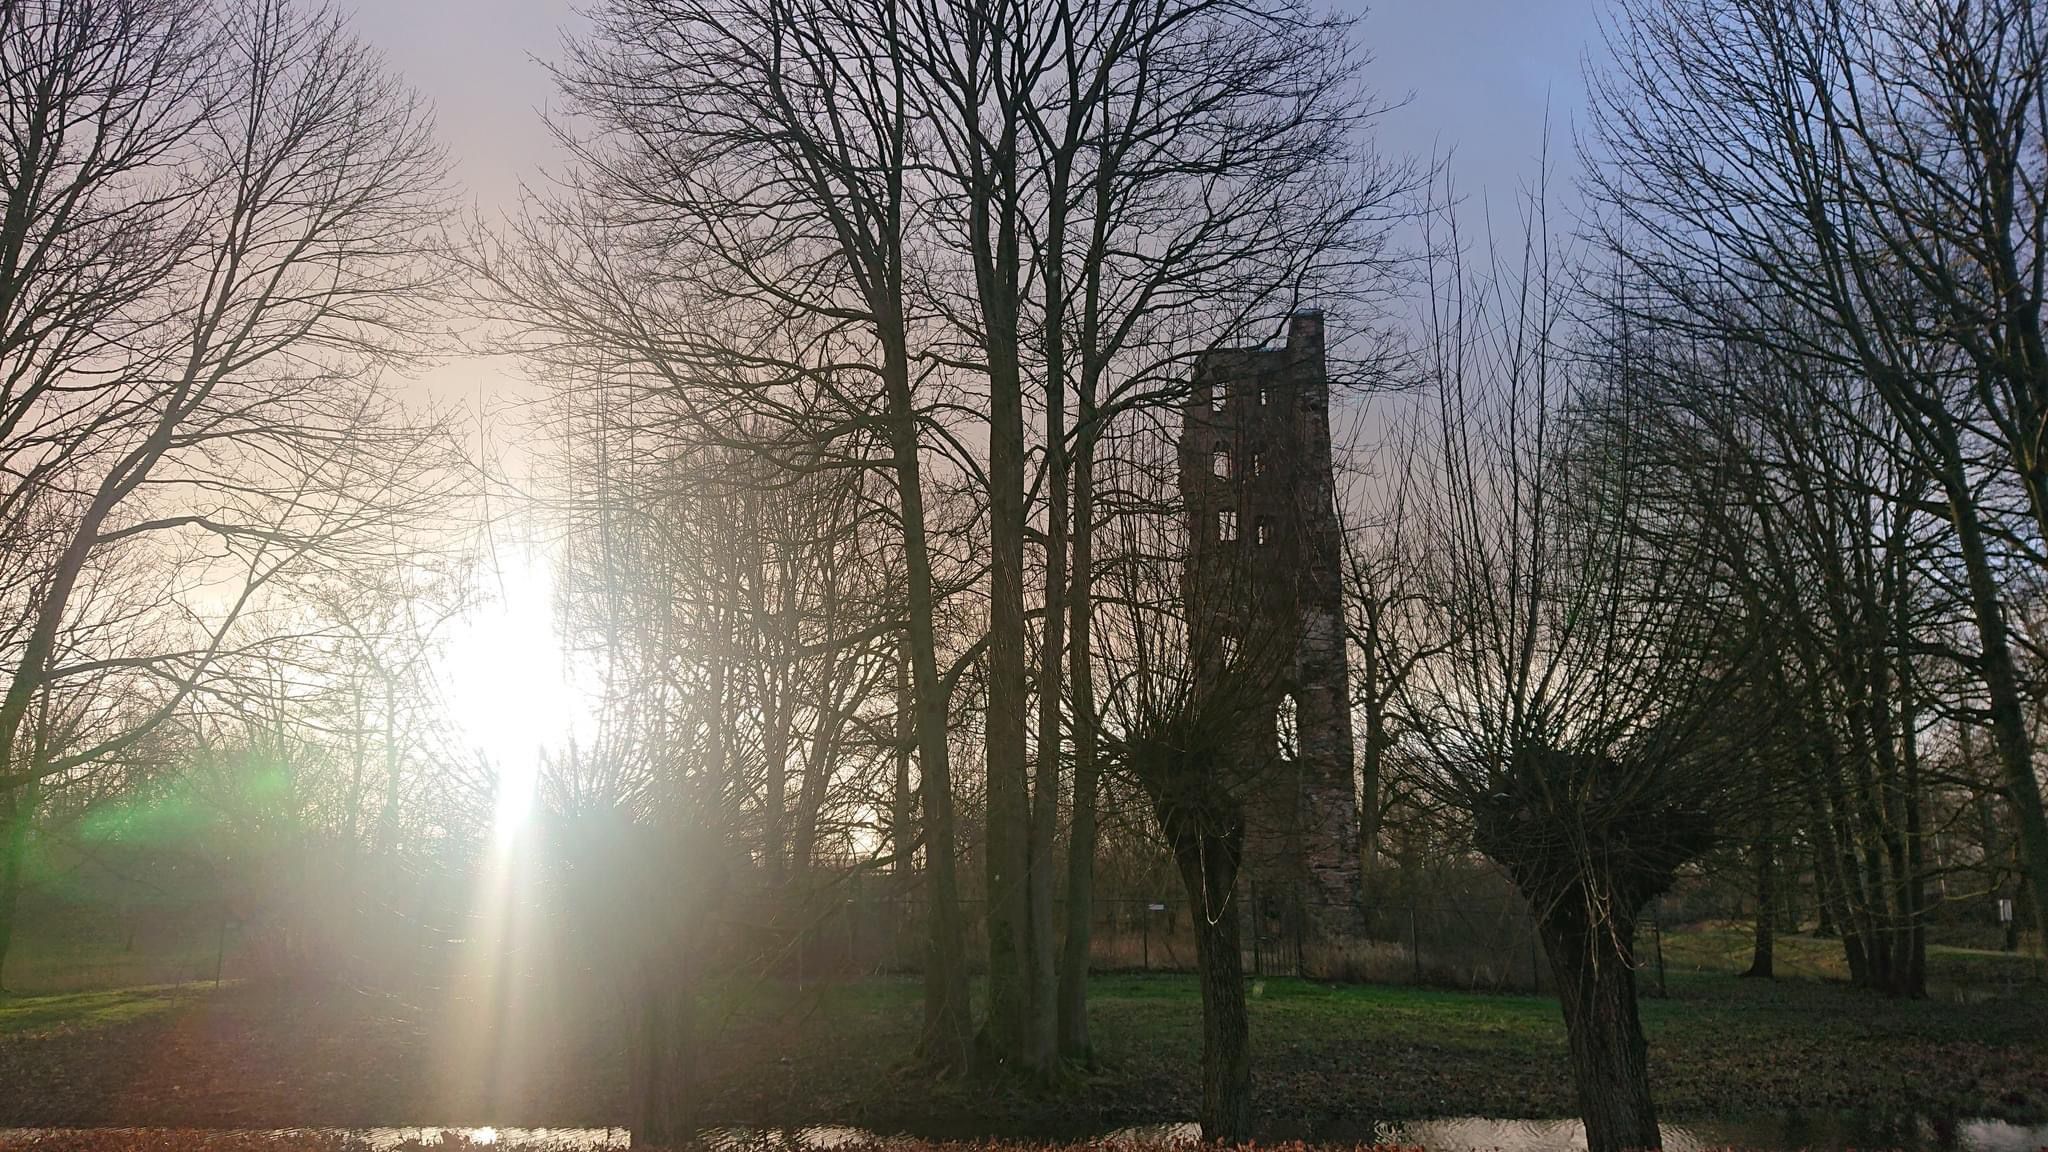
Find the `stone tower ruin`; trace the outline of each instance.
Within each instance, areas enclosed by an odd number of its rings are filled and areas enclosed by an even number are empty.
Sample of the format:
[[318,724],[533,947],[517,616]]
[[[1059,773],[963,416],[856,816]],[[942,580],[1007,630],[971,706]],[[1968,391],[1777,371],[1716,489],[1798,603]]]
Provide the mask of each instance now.
[[[1186,586],[1192,635],[1220,636],[1222,645],[1259,644],[1272,682],[1258,685],[1260,722],[1242,753],[1251,763],[1245,861],[1238,894],[1259,937],[1295,947],[1298,960],[1318,942],[1355,935],[1362,923],[1354,765],[1341,588],[1341,538],[1336,512],[1323,320],[1319,312],[1293,314],[1283,348],[1222,348],[1199,358],[1183,416],[1179,468],[1191,544]],[[1221,660],[1197,659],[1197,675],[1221,675]]]

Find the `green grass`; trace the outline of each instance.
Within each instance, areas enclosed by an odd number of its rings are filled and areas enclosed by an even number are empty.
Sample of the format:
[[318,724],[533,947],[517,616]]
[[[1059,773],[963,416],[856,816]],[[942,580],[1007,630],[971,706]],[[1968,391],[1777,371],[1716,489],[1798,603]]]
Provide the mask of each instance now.
[[[2026,950],[2015,953],[1932,944],[1928,945],[1928,976],[1931,990],[1938,998],[1967,989],[1993,987],[2039,979],[2044,968],[2040,958]],[[1750,966],[1754,932],[1749,925],[1720,922],[1696,925],[1664,933],[1663,942],[1667,972],[1674,974],[1738,974]],[[1776,936],[1774,947],[1774,971],[1780,979],[1848,980],[1845,954],[1840,940],[1800,934]],[[1649,937],[1638,939],[1648,960]]]
[[67,1029],[109,1027],[185,1006],[202,988],[210,988],[211,984],[173,984],[21,997],[0,997],[0,1035]]
[[[0,1095],[0,1122],[263,1126],[412,1124],[432,1116],[443,1122],[538,1126],[605,1125],[623,1121],[627,1032],[616,1018],[566,1017],[573,1030],[494,1040],[490,1062],[457,1045],[464,1033],[444,996],[414,1003],[318,984],[284,986],[252,982],[214,995],[184,985],[0,1001],[0,1082],[19,1081],[21,1092]],[[705,1123],[780,1127],[832,1122],[933,1136],[1073,1137],[1125,1124],[1186,1120],[1199,1110],[1200,994],[1193,976],[1128,974],[1090,981],[1090,1018],[1096,1059],[1066,1071],[1052,1091],[1000,1076],[936,1080],[915,1063],[924,988],[917,977],[876,977],[796,988],[770,979],[739,980],[709,999],[697,1039],[706,1078],[700,1097]],[[1948,1117],[1989,1116],[2036,1122],[2048,1119],[2048,987],[2022,983],[1992,1002],[1894,1001],[1820,979],[1742,980],[1704,964],[1672,971],[1669,997],[1641,1001],[1656,1096],[1673,1122],[1882,1108]],[[1361,1122],[1441,1116],[1568,1117],[1575,1111],[1562,1019],[1555,999],[1394,986],[1332,985],[1269,977],[1253,982],[1249,999],[1255,1107],[1264,1132],[1355,1130]],[[479,1105],[448,1093],[451,1067],[490,1081],[498,1069],[521,1069],[517,1092]]]
[[200,913],[126,914],[100,906],[61,905],[24,917],[7,951],[1,985],[14,992],[38,994],[96,990],[212,979],[224,945],[229,969],[233,968],[242,934],[230,924],[224,936],[217,909],[200,909]]
[[[2032,1120],[2048,1117],[2048,994],[2037,988],[1998,1002],[1891,1001],[1834,983],[1797,979],[1759,982],[1708,972],[1673,976],[1669,998],[1644,996],[1642,1010],[1659,1101],[1673,1119],[1857,1109],[1877,1103],[1945,1115],[1991,1115]],[[778,1052],[768,1076],[751,1060],[737,1061],[716,1077],[721,1111],[738,1122],[860,1120],[920,1130],[951,1117],[992,1130],[1043,1132],[1048,1111],[1098,1124],[1184,1118],[1194,1113],[1200,1041],[1198,989],[1191,976],[1115,975],[1091,981],[1090,1007],[1098,1064],[1054,1101],[1022,1090],[953,1084],[934,1093],[900,1068],[914,1044],[922,988],[913,980],[875,980],[793,994],[778,1010],[733,1013],[720,1049]],[[1285,1122],[1478,1114],[1508,1117],[1568,1117],[1574,1106],[1561,1013],[1555,999],[1391,986],[1335,986],[1273,978],[1255,982],[1250,1003],[1255,1087],[1261,1114]]]

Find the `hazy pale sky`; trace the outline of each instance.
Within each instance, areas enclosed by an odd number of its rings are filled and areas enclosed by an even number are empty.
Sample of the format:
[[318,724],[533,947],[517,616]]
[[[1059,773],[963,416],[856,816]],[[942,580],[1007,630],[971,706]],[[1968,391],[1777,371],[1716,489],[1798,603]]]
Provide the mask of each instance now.
[[[1384,152],[1424,157],[1450,155],[1459,193],[1476,205],[1483,199],[1498,220],[1513,219],[1517,194],[1536,177],[1547,118],[1554,172],[1570,177],[1573,127],[1584,121],[1583,59],[1600,49],[1600,17],[1608,0],[1382,0],[1368,8],[1353,1],[1337,6],[1364,15],[1358,38],[1373,57],[1366,76],[1384,98],[1406,102],[1383,121],[1377,142]],[[465,191],[488,217],[513,200],[521,180],[532,181],[551,155],[540,115],[554,95],[543,61],[556,59],[564,30],[579,28],[578,0],[340,0],[355,11],[357,30],[386,53],[391,63],[432,101]],[[429,386],[436,395],[467,403],[511,385],[500,378],[502,366],[466,361],[433,372]]]

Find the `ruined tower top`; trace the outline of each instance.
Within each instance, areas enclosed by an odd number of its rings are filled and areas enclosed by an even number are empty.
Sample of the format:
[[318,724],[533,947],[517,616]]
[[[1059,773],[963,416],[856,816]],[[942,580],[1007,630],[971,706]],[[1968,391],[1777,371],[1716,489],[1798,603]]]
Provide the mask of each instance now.
[[1320,312],[1302,311],[1290,317],[1283,346],[1216,349],[1197,360],[1191,395],[1182,415],[1181,488],[1190,516],[1193,594],[1202,598],[1199,616],[1226,614],[1243,626],[1252,623],[1247,613],[1273,617],[1274,624],[1308,623],[1297,609],[1337,603],[1340,548],[1336,536],[1323,319]]

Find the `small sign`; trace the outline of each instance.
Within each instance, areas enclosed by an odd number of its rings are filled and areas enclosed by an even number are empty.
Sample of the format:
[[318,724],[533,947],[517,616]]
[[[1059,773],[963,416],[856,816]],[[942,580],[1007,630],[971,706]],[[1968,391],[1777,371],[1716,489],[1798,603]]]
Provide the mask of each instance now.
[[1999,922],[2003,924],[2013,922],[2013,901],[2008,898],[1999,898],[1998,903],[1998,914]]
[[1155,902],[1148,905],[1150,911],[1158,912],[1162,912],[1166,910],[1166,904]]

